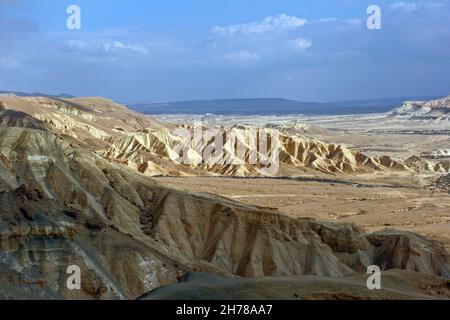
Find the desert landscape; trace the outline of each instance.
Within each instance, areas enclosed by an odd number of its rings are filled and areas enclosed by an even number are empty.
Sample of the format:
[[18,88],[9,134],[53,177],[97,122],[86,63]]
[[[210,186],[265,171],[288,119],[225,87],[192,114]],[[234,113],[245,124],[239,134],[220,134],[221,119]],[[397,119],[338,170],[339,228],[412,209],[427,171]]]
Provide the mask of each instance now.
[[[289,215],[356,223],[369,231],[376,231],[389,227],[417,232],[443,241],[448,248],[450,244],[449,214],[450,210],[448,179],[450,153],[450,114],[448,110],[449,97],[431,102],[408,102],[389,113],[339,116],[222,116],[164,115],[156,118],[176,124],[199,121],[231,128],[237,124],[277,128],[291,135],[299,135],[307,139],[314,139],[329,144],[340,144],[351,150],[373,157],[387,156],[391,157],[389,164],[380,170],[353,174],[356,170],[344,170],[338,174],[306,171],[300,175],[293,174],[266,179],[226,179],[214,177],[200,177],[179,179],[174,177],[162,177],[156,179],[179,187],[187,191],[214,193],[246,203],[280,210]],[[410,170],[392,168],[396,161],[403,162]]]
[[[302,300],[450,300],[450,1],[435,0],[329,1],[264,0],[228,1],[62,1],[0,0],[0,304],[12,306],[12,312],[37,312],[36,305],[61,318],[70,309],[86,316],[86,308],[69,306],[61,313],[46,304],[79,304],[86,300],[113,301],[104,310],[127,317],[131,313],[118,302],[133,300],[133,312],[139,306],[164,317],[222,318],[255,316],[275,318],[281,313],[304,314],[309,306],[312,313],[359,317],[369,310],[388,315],[388,302],[359,311],[345,303],[333,303],[331,308]],[[40,300],[29,309],[5,300]],[[414,313],[420,302],[402,309]]]
[[[450,98],[419,102],[407,102],[387,113],[340,116],[216,116],[168,115],[153,117],[136,112],[111,100],[96,97],[70,98],[2,94],[0,102],[0,297],[7,299],[31,298],[48,299],[171,299],[175,298],[328,299],[450,299],[450,184]],[[271,146],[277,145],[277,171],[267,171],[267,165],[239,160],[232,146],[239,144],[244,146],[242,158],[263,157],[261,150],[255,148],[248,131],[260,133],[259,139],[269,137]],[[186,142],[174,133],[178,129],[195,132],[194,120],[201,120],[201,133],[214,128],[220,137],[231,137],[231,143],[217,147],[213,138]],[[378,265],[387,278],[384,290],[368,290],[366,270],[369,265]],[[65,285],[67,265],[79,265],[83,276],[81,290],[69,290]],[[173,160],[179,144],[188,161],[181,163]],[[202,157],[212,146],[218,152],[211,160]],[[273,147],[267,157],[275,156]]]

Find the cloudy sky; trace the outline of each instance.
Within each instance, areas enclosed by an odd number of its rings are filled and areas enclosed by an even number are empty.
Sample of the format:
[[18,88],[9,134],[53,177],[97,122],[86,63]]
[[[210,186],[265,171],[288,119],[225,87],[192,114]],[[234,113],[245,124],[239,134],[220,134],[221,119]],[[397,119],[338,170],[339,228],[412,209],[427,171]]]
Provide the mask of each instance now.
[[[105,96],[121,101],[150,100],[154,101],[196,99],[258,97],[281,97],[307,101],[324,101],[371,98],[450,94],[450,0],[424,0],[415,2],[384,0],[181,0],[124,1],[120,0],[38,0],[0,0],[0,90]],[[367,7],[374,3],[382,9],[381,30],[369,30],[366,25]],[[73,4],[81,8],[81,30],[70,30],[66,28],[67,7]]]

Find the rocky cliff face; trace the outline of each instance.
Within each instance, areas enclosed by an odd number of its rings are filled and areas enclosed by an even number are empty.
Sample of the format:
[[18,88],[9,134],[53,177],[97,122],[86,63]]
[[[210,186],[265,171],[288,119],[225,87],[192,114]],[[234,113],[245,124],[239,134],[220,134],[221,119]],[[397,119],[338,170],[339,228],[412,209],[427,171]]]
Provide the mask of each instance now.
[[393,110],[393,115],[398,116],[406,116],[412,119],[450,119],[450,96],[444,98],[435,100],[427,101],[407,101],[401,106]]
[[[0,297],[9,298],[37,297],[42,298],[84,298],[107,299],[135,298],[155,288],[176,282],[176,278],[188,271],[199,271],[224,275],[249,277],[310,275],[338,277],[364,272],[367,265],[378,264],[385,270],[397,268],[434,276],[449,277],[450,259],[443,246],[429,239],[405,232],[389,231],[367,234],[354,225],[348,224],[323,223],[309,219],[294,219],[272,210],[255,208],[213,195],[185,193],[159,183],[120,164],[109,162],[95,153],[75,146],[49,131],[13,127],[0,129]],[[66,289],[67,269],[71,264],[81,267],[82,289],[73,291]]]

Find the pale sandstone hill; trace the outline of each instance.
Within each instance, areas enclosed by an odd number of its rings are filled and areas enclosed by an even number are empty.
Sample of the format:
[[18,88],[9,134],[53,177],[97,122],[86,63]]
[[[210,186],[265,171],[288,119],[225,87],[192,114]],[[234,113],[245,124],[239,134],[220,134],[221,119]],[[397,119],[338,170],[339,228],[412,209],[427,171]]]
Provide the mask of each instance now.
[[284,125],[272,124],[268,124],[264,126],[267,128],[272,128],[277,129],[281,131],[287,135],[295,135],[299,134],[302,135],[308,134],[306,135],[315,135],[319,134],[323,135],[326,134],[331,134],[331,131],[325,128],[313,125],[298,121],[292,121],[292,122]]
[[[278,175],[291,176],[313,171],[329,174],[344,173],[367,173],[375,171],[415,171],[416,163],[394,160],[388,156],[372,157],[351,149],[342,144],[330,144],[299,135],[301,130],[313,130],[306,125],[297,123],[287,128],[282,128],[279,140],[279,168],[270,171],[270,164],[250,163],[249,159],[255,154],[260,159],[265,158],[249,139],[247,132],[252,131],[257,133],[264,129],[237,126],[230,129],[217,127],[225,142],[230,135],[234,137],[233,143],[226,144],[219,150],[220,156],[209,161],[202,161],[204,152],[214,147],[215,143],[214,139],[210,138],[201,141],[182,144],[189,161],[181,164],[173,161],[177,156],[175,151],[181,139],[173,133],[175,129],[181,129],[170,125],[162,124],[149,117],[132,111],[110,100],[101,98],[76,98],[68,99],[44,97],[0,97],[1,110],[0,119],[9,126],[21,126],[51,130],[73,144],[94,150],[107,159],[125,164],[134,169],[147,175],[170,175],[174,176],[197,175],[249,176],[268,175]],[[432,164],[427,162],[422,167],[430,172],[448,172],[447,164]],[[240,143],[245,147],[243,156],[238,157],[233,151],[233,144]],[[193,131],[192,127],[184,125],[183,128]],[[271,152],[267,155],[278,162]]]
[[132,132],[152,128],[152,130],[156,130],[164,126],[155,120],[147,116],[132,111],[121,105],[117,104],[112,101],[107,99],[94,97],[65,99],[45,97],[0,97],[0,104],[9,111],[14,111],[26,114],[48,125],[48,128],[59,134],[66,135],[75,138],[77,142],[85,142],[84,146],[97,148],[101,148],[106,145],[104,140],[111,137],[117,137],[126,132]]
[[[279,134],[279,159],[280,169],[273,175],[297,175],[309,170],[330,174],[341,173],[367,173],[377,171],[391,171],[408,172],[417,171],[416,162],[411,160],[404,162],[398,161],[387,156],[371,157],[340,144],[324,143],[315,139],[294,135]],[[155,163],[156,159],[164,159],[166,163],[172,158],[176,158],[173,151],[180,142],[169,130],[164,129],[156,132],[147,133],[145,132],[129,134],[118,139],[108,139],[110,145],[103,151],[103,156],[108,159],[120,161],[141,172],[150,175],[170,174],[174,176],[174,170],[171,174],[160,167],[159,163]],[[230,149],[225,147],[220,150],[221,158],[213,158],[214,161],[200,161],[206,149],[215,147],[214,140],[203,140],[201,144],[193,145],[183,144],[183,150],[187,153],[190,160],[187,164],[179,166],[179,172],[192,174],[192,169],[196,169],[196,174],[205,174],[210,173],[228,176],[247,176],[268,175],[263,171],[267,166],[255,164],[251,165],[247,164],[230,163],[227,156]],[[245,130],[238,128],[227,129],[221,128],[224,136],[232,134],[242,145],[246,146],[244,155],[241,159],[249,159],[251,154],[255,149],[251,148]],[[434,165],[422,159],[425,164],[422,168],[428,172],[447,172],[448,170],[444,163]],[[272,157],[274,153],[268,153],[268,157]],[[257,152],[258,158],[261,153]],[[259,129],[254,129],[257,133]]]
[[[310,275],[334,277],[364,272],[367,265],[377,264],[384,270],[398,268],[436,276],[449,277],[450,258],[443,246],[429,239],[406,232],[388,230],[366,235],[358,227],[348,224],[323,223],[308,219],[293,219],[274,211],[255,208],[213,195],[185,193],[159,183],[119,164],[113,164],[92,152],[73,147],[58,136],[46,131],[18,128],[0,128],[0,297],[83,298],[135,298],[157,287],[175,282],[178,276],[190,270],[251,277]],[[83,278],[81,291],[70,291],[65,288],[66,267],[73,264],[81,266]]]
[[0,126],[17,127],[24,127],[38,129],[44,129],[42,130],[48,129],[48,126],[44,123],[32,117],[25,113],[6,109],[4,104],[0,100]]
[[446,96],[448,97],[440,98],[442,99],[431,100],[425,103],[424,106],[425,107],[432,109],[450,109],[450,96]]
[[412,119],[450,119],[450,96],[435,100],[425,101],[407,101],[403,103],[403,105],[393,110],[393,115],[400,116],[408,116]]

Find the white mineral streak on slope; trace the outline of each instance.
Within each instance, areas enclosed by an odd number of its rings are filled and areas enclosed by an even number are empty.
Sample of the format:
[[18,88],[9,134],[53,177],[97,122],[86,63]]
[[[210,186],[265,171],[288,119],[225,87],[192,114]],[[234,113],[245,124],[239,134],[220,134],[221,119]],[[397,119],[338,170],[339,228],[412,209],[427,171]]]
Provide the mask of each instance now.
[[171,272],[167,268],[160,266],[159,262],[152,259],[145,257],[140,256],[138,265],[142,271],[143,276],[144,274],[143,284],[146,290],[149,291],[161,286],[161,275]]
[[120,286],[109,273],[101,264],[97,262],[95,258],[89,256],[89,254],[82,248],[78,242],[72,240],[71,245],[74,251],[82,257],[87,267],[101,278],[108,287],[108,289],[117,294],[119,298],[124,300],[127,299],[127,295]]
[[[45,167],[49,164],[45,161],[29,161],[30,165],[29,166],[31,172],[36,182],[39,183],[45,193],[50,199],[54,199],[54,197],[52,193],[49,189],[47,185],[46,179],[47,175],[47,167]],[[39,166],[33,165],[33,162],[40,162],[45,163],[46,166]]]

